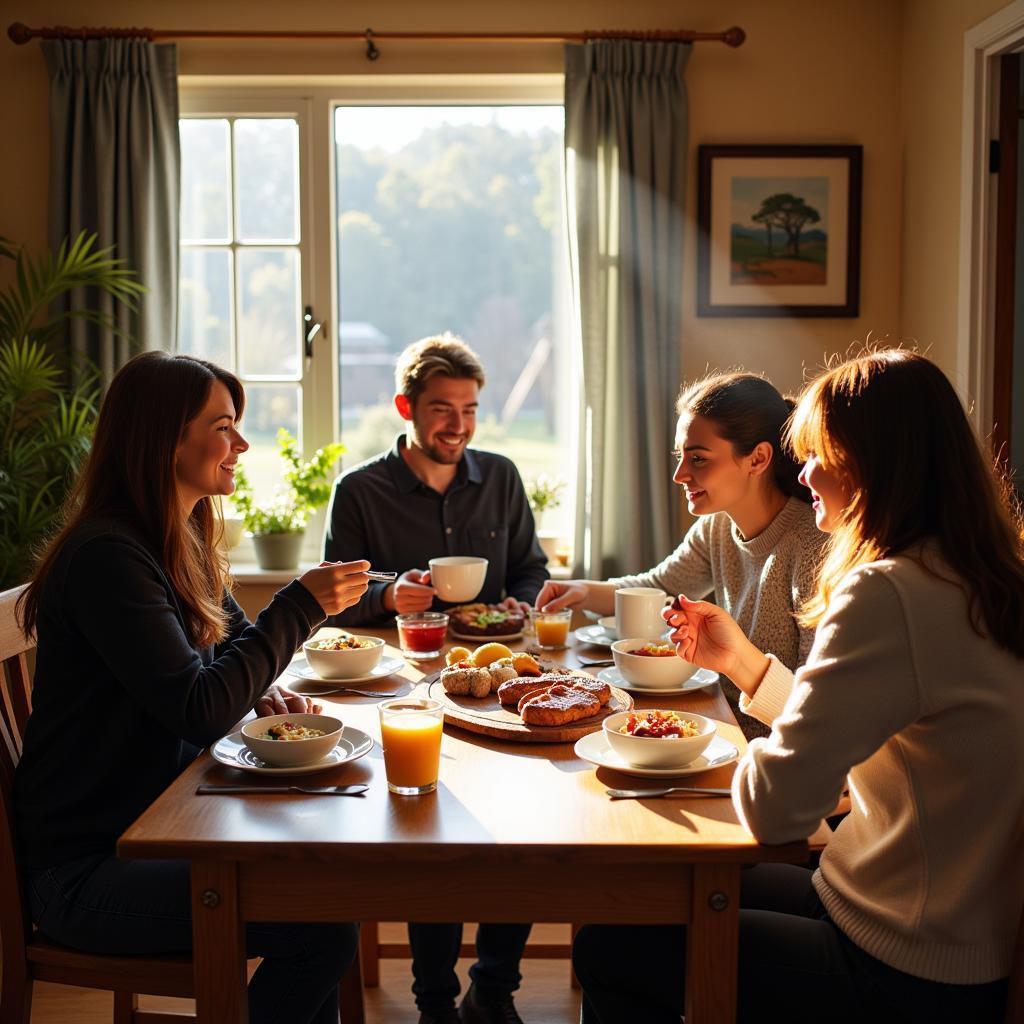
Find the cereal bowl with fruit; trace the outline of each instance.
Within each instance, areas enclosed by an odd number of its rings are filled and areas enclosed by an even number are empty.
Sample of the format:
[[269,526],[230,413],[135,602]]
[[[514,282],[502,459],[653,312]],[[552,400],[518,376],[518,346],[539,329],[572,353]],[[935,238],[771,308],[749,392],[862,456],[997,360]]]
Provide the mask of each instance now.
[[663,687],[667,689],[678,688],[699,670],[697,666],[678,657],[673,644],[666,641],[646,639],[622,639],[613,643],[611,647],[614,664],[626,681],[639,687],[652,688]]
[[309,665],[317,675],[326,680],[342,680],[359,678],[368,675],[380,661],[386,643],[381,638],[343,633],[339,635],[309,640],[303,644],[304,654]]
[[615,713],[604,720],[602,727],[610,747],[631,766],[649,768],[681,768],[693,761],[702,754],[716,735],[716,725],[711,719],[693,713],[670,710],[637,710]]
[[290,713],[257,718],[241,726],[241,737],[246,746],[257,757],[271,766],[292,768],[313,764],[325,758],[339,742],[343,728],[342,720],[326,715]]

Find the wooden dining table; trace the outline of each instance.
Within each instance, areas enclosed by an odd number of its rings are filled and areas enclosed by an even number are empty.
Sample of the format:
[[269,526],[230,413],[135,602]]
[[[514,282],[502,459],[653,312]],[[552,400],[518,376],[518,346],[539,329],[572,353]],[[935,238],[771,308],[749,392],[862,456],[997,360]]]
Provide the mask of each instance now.
[[[281,779],[281,795],[196,795],[197,785],[268,781],[201,755],[120,838],[117,853],[126,858],[186,859],[191,863],[196,1008],[202,1024],[242,1024],[247,1018],[244,924],[253,921],[435,921],[687,924],[685,1020],[690,1024],[708,1024],[735,1020],[740,871],[746,864],[807,861],[808,843],[761,846],[741,827],[730,799],[715,796],[611,801],[605,790],[658,783],[594,766],[575,755],[572,743],[523,743],[494,739],[445,724],[437,792],[411,797],[391,794],[386,784],[376,697],[334,694],[321,698],[325,711],[374,737],[374,749],[365,757],[300,779]],[[743,750],[746,745],[719,685],[674,696],[636,695],[636,706],[688,710],[716,719],[720,734]],[[404,694],[423,689],[422,677],[444,666],[441,660],[408,663],[395,675],[359,688]],[[290,780],[317,784],[368,783],[369,790],[361,798],[296,794],[283,789]],[[571,667],[608,651],[572,642],[566,650],[544,655]],[[735,765],[727,765],[680,781],[715,787],[728,787]],[[386,639],[385,656],[399,654],[395,630],[360,630]],[[522,639],[509,644],[515,651],[528,645]]]

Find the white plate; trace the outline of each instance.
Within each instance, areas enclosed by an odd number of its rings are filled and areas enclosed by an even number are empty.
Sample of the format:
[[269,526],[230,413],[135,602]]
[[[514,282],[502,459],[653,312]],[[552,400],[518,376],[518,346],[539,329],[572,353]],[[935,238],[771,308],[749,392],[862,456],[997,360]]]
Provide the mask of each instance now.
[[621,758],[618,753],[612,750],[603,731],[599,730],[578,740],[573,749],[577,756],[593,764],[631,775],[643,777],[675,777],[693,774],[734,762],[739,756],[738,748],[717,734],[704,752],[690,764],[677,768],[656,768],[634,767]]
[[618,633],[616,623],[616,617],[613,615],[601,617],[597,620],[597,624],[616,639],[618,639]]
[[523,630],[510,634],[500,635],[473,635],[458,633],[449,625],[449,633],[451,637],[456,639],[470,641],[481,645],[490,642],[502,642],[517,640],[523,636]]
[[577,628],[573,634],[578,642],[595,646],[608,647],[618,639],[617,634],[609,631],[599,624]]
[[637,685],[627,681],[618,668],[613,666],[601,670],[597,675],[598,679],[611,685],[632,692],[648,694],[676,695],[709,686],[719,681],[719,674],[708,669],[700,668],[689,678],[681,684],[672,686],[646,687]]
[[240,730],[219,739],[209,750],[216,761],[230,767],[257,774],[270,775],[299,775],[315,773],[362,757],[373,748],[374,741],[368,734],[352,727],[344,726],[337,746],[323,759],[313,764],[294,767],[277,767],[269,765],[253,754],[242,740]]
[[312,669],[305,658],[300,658],[290,663],[286,670],[287,674],[334,689],[383,679],[393,674],[404,666],[406,661],[402,658],[384,655],[375,667],[370,673],[355,677],[343,679],[328,679],[321,676]]

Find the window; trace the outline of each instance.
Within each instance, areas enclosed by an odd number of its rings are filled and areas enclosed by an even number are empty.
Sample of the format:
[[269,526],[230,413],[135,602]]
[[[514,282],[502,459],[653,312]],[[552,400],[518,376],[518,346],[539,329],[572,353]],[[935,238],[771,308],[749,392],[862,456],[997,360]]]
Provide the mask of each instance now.
[[246,470],[258,492],[269,493],[280,478],[276,434],[282,426],[301,438],[301,268],[302,264],[299,198],[299,124],[294,117],[195,117],[181,120],[182,174],[179,351],[207,358],[234,371],[245,383],[247,404],[243,423],[251,448],[245,459]]
[[[238,373],[248,392],[243,430],[252,447],[243,459],[259,502],[268,498],[281,477],[275,434],[282,425],[298,437],[305,455],[336,438],[348,448],[344,466],[389,447],[402,425],[392,407],[394,358],[409,341],[447,329],[462,335],[481,355],[488,378],[474,445],[510,455],[526,479],[542,473],[572,480],[577,393],[568,337],[561,163],[563,123],[561,76],[521,76],[515,80],[492,78],[462,82],[344,80],[335,86],[227,89],[181,80],[182,168],[179,350],[216,361]],[[572,512],[567,504],[545,519],[544,529],[568,535]],[[310,561],[319,552],[323,513],[309,524],[304,555]],[[307,350],[305,311],[324,325]]]
[[[560,105],[338,106],[335,110],[336,187],[339,312],[340,431],[347,450],[345,465],[353,465],[388,447],[403,425],[392,405],[395,357],[411,341],[450,329],[479,353],[487,375],[473,445],[507,454],[525,476],[568,477],[572,379],[564,317],[565,271],[562,172],[564,111]],[[567,532],[570,510],[560,507],[543,525]]]

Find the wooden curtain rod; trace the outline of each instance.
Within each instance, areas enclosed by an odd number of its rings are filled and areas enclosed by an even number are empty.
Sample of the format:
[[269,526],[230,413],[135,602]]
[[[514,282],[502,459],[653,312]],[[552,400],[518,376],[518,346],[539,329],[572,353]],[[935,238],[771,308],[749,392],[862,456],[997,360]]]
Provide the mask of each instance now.
[[688,30],[596,31],[556,33],[521,33],[375,32],[369,28],[363,31],[274,31],[170,30],[147,28],[72,27],[62,26],[32,28],[16,21],[8,27],[7,35],[15,44],[22,45],[34,39],[72,39],[141,38],[150,41],[179,39],[333,40],[364,40],[367,59],[375,60],[381,55],[375,43],[381,40],[396,41],[530,43],[560,43],[610,39],[687,42],[720,41],[733,48],[743,45],[746,37],[744,30],[735,26],[720,32],[700,32]]

